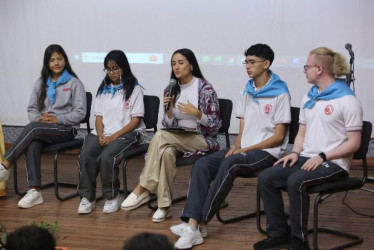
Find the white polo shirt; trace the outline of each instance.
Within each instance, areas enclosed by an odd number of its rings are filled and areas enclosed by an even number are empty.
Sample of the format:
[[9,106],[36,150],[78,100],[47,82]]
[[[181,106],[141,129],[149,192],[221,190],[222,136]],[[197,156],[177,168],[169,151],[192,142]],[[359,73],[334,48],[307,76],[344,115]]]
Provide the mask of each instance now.
[[[142,89],[140,85],[136,85],[133,90],[132,94],[129,99],[125,102],[124,95],[124,89],[119,90],[115,93],[113,98],[111,93],[102,94],[96,97],[94,103],[94,116],[102,116],[104,127],[104,135],[109,136],[118,131],[124,127],[130,122],[132,117],[144,117],[144,108],[143,93]],[[136,130],[144,135],[145,135],[145,125],[142,119],[139,125]],[[92,133],[97,135],[96,127]]]
[[[304,137],[302,156],[311,157],[315,156],[321,152],[326,152],[335,149],[348,139],[346,132],[362,130],[363,120],[363,113],[360,101],[354,95],[349,95],[339,98],[326,101],[324,100],[318,100],[315,104],[312,109],[303,109],[304,105],[309,99],[305,94],[301,103],[299,123],[306,125],[305,139]],[[353,155],[346,158],[337,159],[330,161],[340,166],[347,171],[349,171],[350,161]]]
[[[275,132],[275,126],[278,124],[288,124],[291,122],[290,101],[290,96],[288,93],[282,94],[276,97],[264,98],[258,98],[258,103],[254,102],[253,98],[246,92],[241,94],[237,108],[236,117],[244,119],[244,126],[241,141],[241,148],[248,147],[259,143],[273,136]],[[288,139],[288,131],[283,142],[279,147],[273,148],[263,149],[278,159],[286,150]]]

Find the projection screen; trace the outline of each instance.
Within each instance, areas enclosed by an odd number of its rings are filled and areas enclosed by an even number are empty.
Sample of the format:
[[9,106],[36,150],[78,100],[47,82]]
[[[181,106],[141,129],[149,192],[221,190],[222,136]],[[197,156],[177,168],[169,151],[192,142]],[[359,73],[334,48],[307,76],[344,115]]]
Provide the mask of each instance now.
[[[95,94],[102,79],[103,59],[111,49],[121,49],[128,55],[133,72],[143,87],[145,94],[162,97],[162,89],[168,85],[171,70],[170,57],[175,50],[181,48],[189,48],[195,52],[204,75],[208,81],[212,83],[220,98],[230,98],[234,103],[230,132],[238,133],[238,122],[235,116],[237,100],[248,80],[248,76],[242,63],[244,59],[243,52],[251,45],[257,43],[265,43],[271,46],[276,56],[271,69],[287,82],[291,93],[293,106],[300,106],[301,99],[311,86],[306,82],[303,67],[310,50],[320,46],[327,46],[350,58],[344,44],[351,43],[355,56],[355,91],[364,108],[364,119],[374,122],[374,112],[369,111],[374,105],[372,77],[374,66],[374,31],[371,27],[374,22],[374,1],[368,0],[283,0],[191,0],[187,1],[169,0],[156,1],[152,0],[123,1],[117,0],[0,0],[0,116],[4,125],[24,125],[28,123],[26,108],[33,85],[40,75],[44,50],[49,44],[56,43],[62,45],[68,55],[73,68],[88,90]],[[163,112],[160,108],[159,122]]]

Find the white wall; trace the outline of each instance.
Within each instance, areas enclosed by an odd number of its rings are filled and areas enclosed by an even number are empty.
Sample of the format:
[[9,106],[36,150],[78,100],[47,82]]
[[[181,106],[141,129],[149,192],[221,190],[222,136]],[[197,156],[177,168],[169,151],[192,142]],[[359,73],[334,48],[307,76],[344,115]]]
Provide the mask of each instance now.
[[[24,125],[28,122],[26,108],[32,86],[40,75],[44,50],[49,44],[56,43],[62,45],[67,52],[74,70],[85,85],[87,90],[96,93],[97,88],[102,79],[102,63],[82,63],[82,52],[106,53],[113,49],[121,49],[127,53],[148,53],[164,56],[160,64],[142,63],[131,63],[132,70],[141,83],[146,89],[145,94],[157,95],[161,98],[162,90],[168,83],[170,72],[170,55],[177,49],[185,47],[192,49],[196,54],[205,77],[214,85],[219,97],[233,100],[235,109],[237,97],[248,79],[244,67],[239,63],[243,58],[242,53],[251,45],[257,43],[267,43],[274,49],[276,58],[271,69],[288,83],[292,97],[292,105],[299,106],[302,97],[311,86],[306,83],[302,68],[310,50],[320,46],[328,46],[348,57],[344,44],[351,43],[355,54],[356,93],[364,106],[364,119],[374,122],[374,112],[370,112],[374,102],[371,96],[374,90],[371,77],[374,66],[374,29],[370,28],[374,22],[374,1],[368,0],[266,0],[191,0],[187,1],[169,0],[156,1],[152,0],[122,1],[116,0],[0,0],[0,115],[4,125]],[[238,129],[238,121],[232,117],[231,132],[235,133]],[[217,56],[221,56],[222,62],[215,61]],[[207,57],[213,61],[204,62]],[[228,58],[235,62],[227,62]]]

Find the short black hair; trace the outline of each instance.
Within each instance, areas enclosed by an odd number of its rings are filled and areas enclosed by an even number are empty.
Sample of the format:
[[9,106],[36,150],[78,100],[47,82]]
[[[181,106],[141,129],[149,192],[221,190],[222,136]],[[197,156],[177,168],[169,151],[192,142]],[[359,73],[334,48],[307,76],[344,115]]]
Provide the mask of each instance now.
[[255,56],[261,58],[265,60],[269,60],[271,65],[274,59],[274,53],[272,49],[266,44],[259,44],[261,43],[253,45],[247,49],[244,53],[245,56]]
[[165,235],[145,232],[146,233],[141,233],[134,236],[125,242],[125,245],[124,245],[122,250],[173,250],[174,248],[173,246]]
[[54,250],[56,245],[54,236],[46,229],[35,226],[24,226],[17,229],[13,232],[9,234],[7,238],[6,249],[9,250]]

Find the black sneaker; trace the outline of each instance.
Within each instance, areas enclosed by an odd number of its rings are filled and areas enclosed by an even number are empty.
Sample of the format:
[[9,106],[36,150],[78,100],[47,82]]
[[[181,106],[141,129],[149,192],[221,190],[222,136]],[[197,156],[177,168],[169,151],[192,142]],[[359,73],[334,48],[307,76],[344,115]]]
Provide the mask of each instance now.
[[304,242],[295,237],[292,237],[292,240],[290,245],[288,249],[289,250],[310,250],[310,247],[308,241]]
[[291,242],[291,237],[289,236],[285,236],[283,237],[268,237],[268,238],[258,242],[253,245],[253,248],[256,249],[267,249],[282,248],[288,248]]

